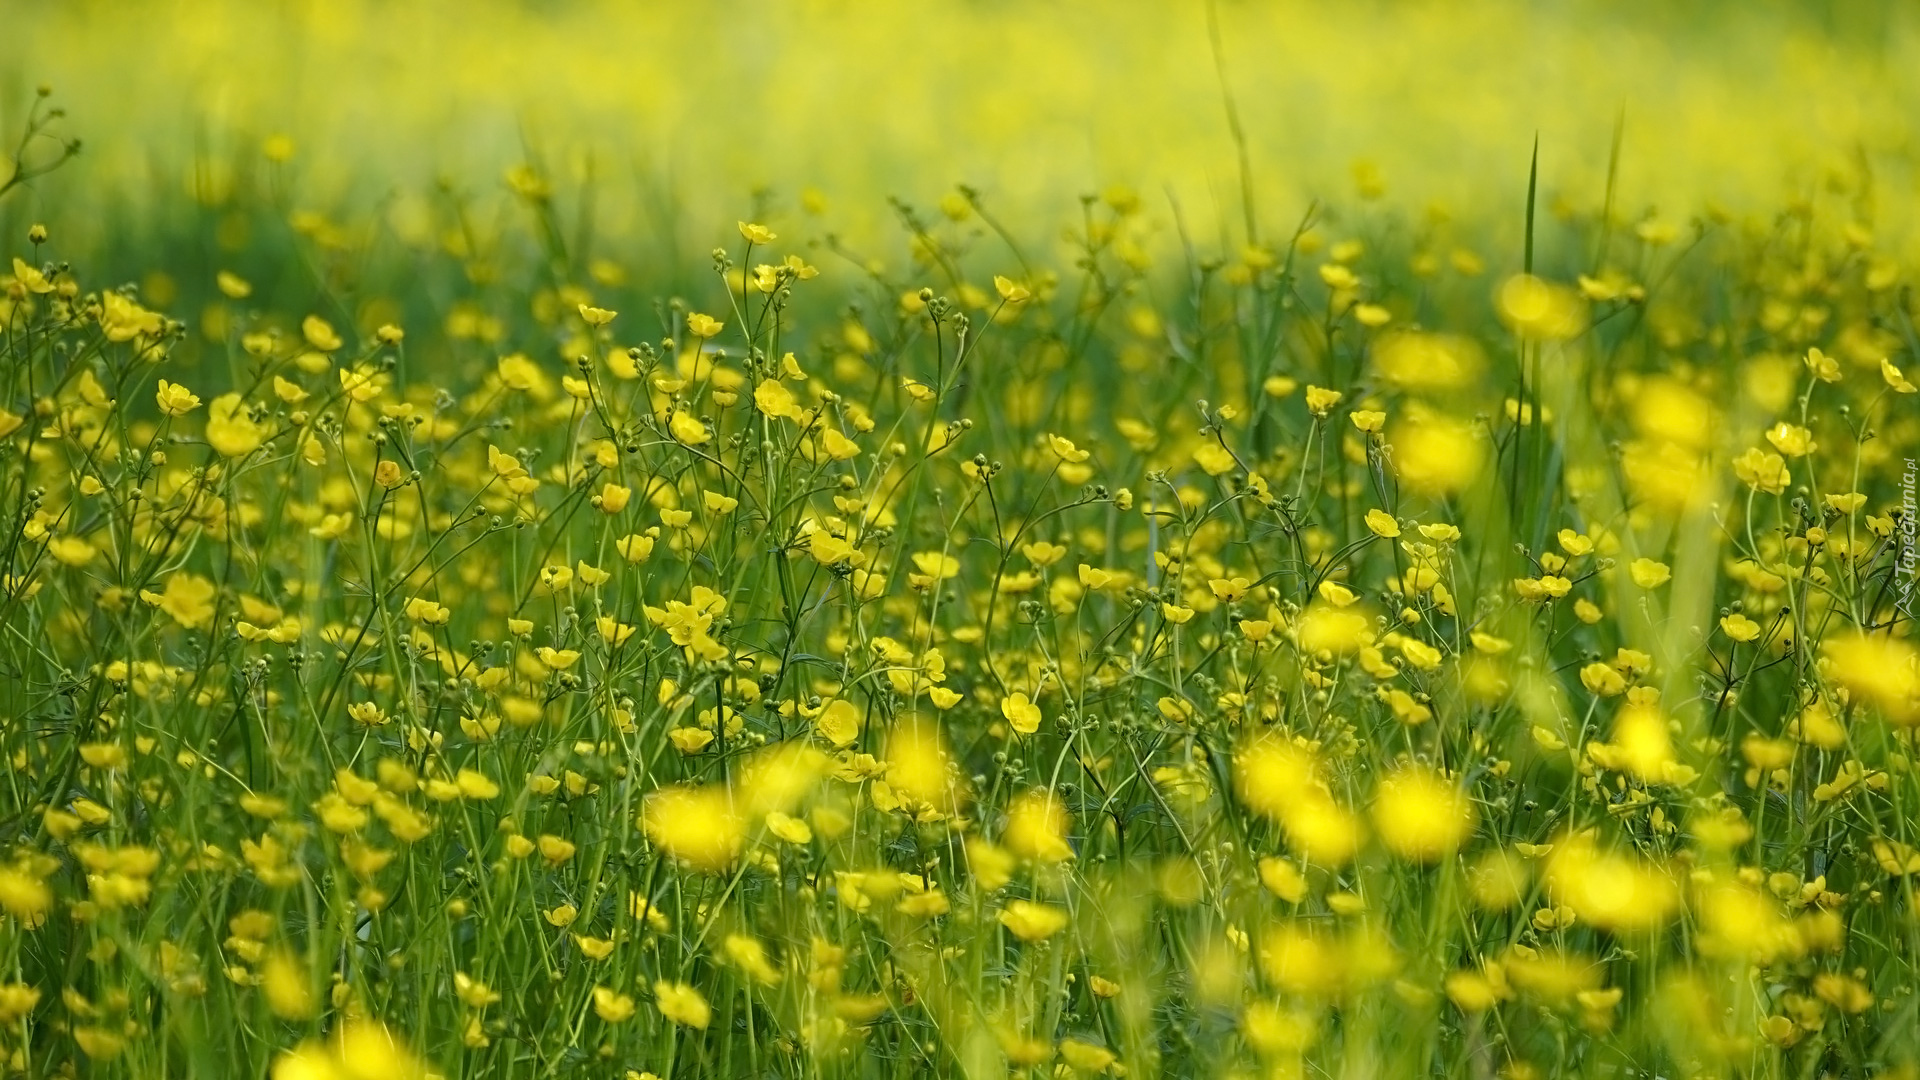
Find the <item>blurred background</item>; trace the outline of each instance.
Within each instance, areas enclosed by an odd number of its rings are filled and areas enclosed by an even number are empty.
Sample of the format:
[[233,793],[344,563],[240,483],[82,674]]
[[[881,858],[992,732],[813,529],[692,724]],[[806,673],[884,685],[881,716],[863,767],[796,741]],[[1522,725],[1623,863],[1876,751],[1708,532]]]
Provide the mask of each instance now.
[[1619,0],[1297,3],[1054,0],[949,2],[419,2],[195,0],[136,4],[0,2],[0,121],[16,132],[40,84],[69,112],[57,131],[86,140],[81,158],[0,205],[0,225],[57,221],[65,257],[92,253],[131,273],[116,256],[219,225],[181,215],[262,200],[368,230],[335,238],[361,247],[375,232],[418,244],[439,233],[433,206],[450,192],[480,208],[509,200],[508,169],[531,162],[555,191],[575,198],[568,226],[696,267],[735,219],[747,217],[860,239],[892,226],[891,196],[930,209],[964,182],[1017,234],[1051,235],[1078,215],[1078,196],[1129,184],[1159,226],[1144,242],[1171,250],[1180,231],[1231,252],[1246,242],[1241,177],[1226,101],[1242,125],[1259,241],[1280,245],[1312,201],[1350,208],[1375,198],[1419,221],[1475,217],[1480,238],[1517,246],[1532,141],[1539,137],[1543,209],[1589,212],[1600,208],[1618,135],[1616,213],[1624,222],[1716,211],[1760,216],[1843,189],[1852,215],[1898,251],[1911,235],[1920,90],[1920,5],[1890,1],[1626,3]]

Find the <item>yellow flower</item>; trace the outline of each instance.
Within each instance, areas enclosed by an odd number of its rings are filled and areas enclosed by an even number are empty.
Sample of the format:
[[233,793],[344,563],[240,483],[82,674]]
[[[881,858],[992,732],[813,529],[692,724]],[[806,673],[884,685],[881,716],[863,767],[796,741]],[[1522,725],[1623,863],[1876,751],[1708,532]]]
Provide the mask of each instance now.
[[1415,767],[1400,771],[1382,783],[1375,796],[1372,814],[1379,839],[1392,853],[1414,861],[1431,862],[1451,854],[1463,845],[1474,829],[1476,814],[1472,802],[1451,782],[1426,769]]
[[108,340],[114,342],[127,342],[144,336],[150,337],[161,332],[165,323],[161,316],[146,309],[121,293],[109,291],[101,295],[100,323]]
[[501,995],[482,982],[477,981],[465,972],[455,972],[454,985],[456,996],[465,1004],[472,1009],[482,1009],[501,1000]]
[[1916,386],[1904,376],[1901,369],[1891,363],[1889,359],[1883,357],[1880,361],[1880,369],[1885,383],[1897,393],[1906,394],[1916,393]]
[[595,1013],[602,1020],[608,1023],[620,1023],[634,1016],[636,1006],[633,998],[606,986],[595,986],[591,994]]
[[158,594],[143,592],[141,598],[158,607],[183,627],[190,629],[201,627],[211,622],[214,612],[214,600],[218,589],[210,580],[185,572],[179,572],[170,576],[162,592]]
[[1762,629],[1759,624],[1736,611],[1721,618],[1719,626],[1728,637],[1737,642],[1750,642],[1758,637]]
[[302,321],[302,334],[307,343],[314,349],[321,352],[331,352],[340,349],[344,343],[329,323],[317,315],[310,314]]
[[575,845],[566,839],[548,834],[544,834],[537,839],[537,846],[544,860],[552,865],[557,866],[569,860],[575,852]]
[[1463,489],[1476,479],[1484,466],[1482,448],[1472,425],[1446,416],[1428,413],[1409,416],[1397,424],[1389,439],[1395,450],[1394,465],[1401,479],[1408,487],[1421,494],[1439,495]]
[[675,412],[669,422],[669,432],[678,441],[689,446],[696,446],[709,442],[712,436],[704,424],[687,412]]
[[0,1023],[10,1024],[31,1012],[38,1004],[41,994],[38,989],[21,982],[0,983]]
[[1855,631],[1839,633],[1823,642],[1824,671],[1862,701],[1879,709],[1889,722],[1900,725],[1920,724],[1920,652],[1912,644],[1883,632],[1873,633]]
[[1781,455],[1766,452],[1753,447],[1734,459],[1733,466],[1736,476],[1758,492],[1776,494],[1783,492],[1790,481],[1790,476]]
[[224,457],[243,457],[254,452],[267,437],[267,428],[254,422],[247,403],[237,394],[220,394],[207,409],[207,442]]
[[1334,408],[1343,400],[1344,394],[1338,391],[1309,385],[1306,392],[1306,400],[1309,411],[1313,416],[1323,418],[1329,415]]
[[698,338],[707,339],[718,335],[724,327],[724,323],[702,313],[693,313],[687,316],[686,323],[689,333]]
[[40,269],[29,265],[16,255],[12,260],[13,278],[29,293],[44,295],[54,291],[55,286]]
[[1209,476],[1221,476],[1231,472],[1239,465],[1231,451],[1218,442],[1205,442],[1196,447],[1191,455],[1193,459]]
[[499,794],[499,786],[481,772],[462,768],[456,775],[454,782],[460,796],[470,800],[483,801],[492,799]]
[[1071,822],[1066,810],[1059,800],[1046,791],[1030,791],[1020,796],[1009,805],[1007,826],[1002,839],[1007,847],[1021,857],[1043,863],[1056,863],[1074,859],[1075,853],[1068,839],[1068,832]]
[[738,231],[750,244],[759,245],[768,245],[777,240],[777,234],[763,225],[742,221],[737,223]]
[[1066,927],[1069,921],[1068,913],[1062,908],[1021,899],[1016,899],[1009,902],[999,915],[999,921],[1020,940],[1030,943],[1040,942],[1058,933]]
[[163,414],[170,417],[182,416],[201,405],[201,399],[182,386],[163,379],[158,382],[156,401]]
[[446,607],[426,598],[415,597],[408,600],[404,608],[405,613],[409,619],[429,625],[444,626],[450,621],[451,611]]
[[716,735],[711,731],[696,727],[677,727],[668,732],[669,739],[681,753],[689,755],[698,753],[714,741]]
[[580,653],[573,649],[557,650],[547,646],[542,646],[535,650],[537,656],[543,665],[552,670],[557,671],[565,670],[573,665],[579,659]]
[[695,988],[683,983],[658,980],[654,983],[655,1003],[661,1015],[674,1024],[705,1030],[711,1020],[711,1008],[705,999]]
[[859,447],[855,442],[833,427],[827,427],[822,431],[820,439],[821,450],[831,459],[837,461],[849,460],[859,454]]
[[1393,516],[1379,509],[1370,509],[1365,516],[1365,523],[1370,531],[1382,538],[1397,538],[1401,532],[1399,524]]
[[1317,273],[1325,285],[1337,290],[1349,290],[1358,286],[1359,280],[1349,267],[1339,263],[1326,263],[1318,266]]
[[1767,439],[1779,452],[1787,457],[1796,457],[1805,456],[1817,449],[1817,443],[1813,440],[1811,432],[1805,428],[1782,422],[1777,424],[1765,433]]
[[812,830],[805,822],[780,811],[769,811],[765,817],[765,823],[769,832],[785,842],[798,845],[805,845],[812,840]]
[[1016,692],[1001,700],[1001,713],[1016,731],[1022,734],[1033,734],[1038,730],[1042,717],[1039,707],[1030,701],[1028,695],[1023,692]]
[[1629,573],[1635,584],[1644,589],[1652,589],[1667,582],[1671,577],[1671,570],[1666,564],[1646,558],[1637,558],[1629,566]]
[[1589,554],[1596,548],[1592,539],[1569,528],[1559,530],[1555,538],[1561,548],[1569,557],[1578,558]]
[[1839,381],[1842,376],[1837,360],[1824,354],[1818,347],[1809,349],[1804,359],[1805,366],[1819,380],[1830,383]]
[[1648,930],[1663,924],[1679,904],[1679,893],[1671,878],[1656,867],[1630,856],[1600,851],[1590,836],[1575,835],[1554,843],[1546,871],[1547,890],[1555,903],[1569,906],[1581,920],[1604,929],[1620,931]]
[[583,321],[594,327],[599,327],[607,325],[619,314],[614,311],[589,305],[585,303],[579,303],[576,308]]
[[773,418],[783,418],[798,421],[803,415],[791,391],[782,383],[774,379],[767,379],[759,383],[754,392],[755,407],[764,415]]
[[315,1013],[315,1001],[309,975],[304,965],[284,950],[277,950],[269,956],[260,973],[260,983],[270,1009],[275,1015],[285,1020],[305,1020]]
[[375,484],[384,489],[392,490],[405,484],[409,478],[406,470],[395,460],[387,459],[380,461],[375,468],[373,478]]
[[768,958],[765,948],[758,939],[744,934],[729,934],[722,945],[727,959],[756,982],[764,986],[777,985],[781,980],[781,973]]
[[343,391],[356,403],[365,404],[380,396],[385,386],[384,377],[343,367],[338,372],[339,382]]
[[641,824],[648,838],[668,854],[706,872],[720,872],[730,866],[738,855],[745,838],[745,823],[734,807],[730,793],[722,786],[707,786],[662,788],[648,796],[642,809]]
[[1576,291],[1529,274],[1520,274],[1509,278],[1501,285],[1496,295],[1496,308],[1503,321],[1518,334],[1524,337],[1550,341],[1571,339],[1586,328],[1586,307]]
[[496,362],[496,371],[503,386],[510,390],[529,393],[537,397],[544,397],[551,392],[551,385],[543,371],[532,359],[521,353],[513,353],[502,357]]
[[861,726],[861,712],[853,703],[844,699],[835,699],[826,704],[815,721],[815,731],[838,748],[850,745],[859,737]]
[[1216,578],[1209,581],[1209,589],[1218,600],[1227,603],[1235,603],[1245,596],[1252,584],[1244,577],[1236,576],[1230,579]]
[[1276,896],[1290,903],[1300,903],[1308,894],[1309,885],[1306,877],[1295,864],[1283,858],[1269,856],[1260,858],[1258,865],[1259,876],[1263,885]]
[[92,543],[81,537],[73,536],[62,536],[48,540],[46,546],[48,554],[63,565],[75,567],[88,565],[97,554],[97,550]]
[[1589,691],[1600,697],[1616,696],[1626,691],[1625,678],[1613,666],[1602,661],[1596,661],[1581,668],[1580,679]]
[[1513,585],[1516,592],[1523,601],[1532,602],[1546,602],[1564,597],[1571,588],[1571,582],[1567,579],[1556,575],[1548,574],[1538,578],[1514,579]]
[[[0,909],[19,920],[28,928],[38,927],[53,908],[53,893],[40,877],[21,866],[0,866]],[[5,1013],[4,1001],[0,1001],[0,1017]]]
[[1059,435],[1049,434],[1047,438],[1050,449],[1061,461],[1069,463],[1077,463],[1086,461],[1090,455],[1088,451],[1077,448],[1073,441]]
[[73,1040],[87,1058],[101,1062],[108,1062],[118,1057],[125,1047],[125,1037],[118,1032],[98,1025],[86,1025],[73,1028],[72,1033]]
[[1059,1045],[1059,1053],[1068,1066],[1085,1073],[1103,1073],[1119,1059],[1111,1050],[1103,1046],[1067,1037]]
[[595,627],[603,640],[616,647],[624,644],[637,631],[637,627],[620,622],[612,616],[603,615],[595,618]]
[[654,536],[643,534],[631,534],[616,542],[615,547],[626,561],[635,563],[646,561],[652,553],[656,540]]
[[1479,971],[1461,970],[1450,973],[1444,981],[1444,991],[1450,1001],[1463,1011],[1470,1013],[1484,1012],[1512,994],[1503,981],[1497,982]]
[[606,959],[614,950],[617,941],[610,939],[597,938],[581,935],[574,935],[573,939],[583,955],[589,959],[597,961]]

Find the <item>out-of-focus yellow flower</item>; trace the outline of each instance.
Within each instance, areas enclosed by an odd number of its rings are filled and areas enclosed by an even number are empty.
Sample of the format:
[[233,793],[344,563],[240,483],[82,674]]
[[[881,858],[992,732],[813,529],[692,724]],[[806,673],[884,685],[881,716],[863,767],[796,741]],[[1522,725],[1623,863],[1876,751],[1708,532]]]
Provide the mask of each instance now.
[[1558,341],[1575,337],[1585,329],[1587,312],[1581,297],[1576,291],[1529,274],[1520,274],[1509,278],[1501,285],[1496,295],[1496,308],[1503,321],[1520,336],[1539,340]]
[[1646,932],[1660,927],[1672,916],[1680,900],[1674,881],[1661,870],[1634,857],[1601,850],[1591,837],[1578,833],[1556,841],[1545,872],[1548,889],[1556,904],[1565,904],[1587,923],[1618,932]]
[[658,980],[654,983],[655,1005],[663,1017],[675,1024],[704,1030],[711,1020],[711,1008],[705,998],[693,987],[684,983]]
[[610,1023],[619,1023],[631,1018],[636,1010],[635,999],[608,986],[595,986],[591,994],[594,1011],[601,1020]]
[[1376,834],[1387,850],[1406,859],[1429,863],[1456,852],[1472,833],[1477,816],[1471,801],[1454,784],[1424,768],[1408,768],[1386,779],[1375,794],[1372,811]]
[[745,823],[734,808],[732,798],[724,787],[706,785],[662,789],[648,796],[641,814],[641,824],[649,839],[669,855],[703,871],[718,873],[730,866],[739,855],[745,839]]
[[1891,723],[1904,726],[1920,724],[1920,651],[1910,644],[1883,632],[1856,632],[1840,631],[1823,642],[1822,666],[1827,675],[1860,700],[1876,709]]
[[1006,847],[1021,857],[1043,863],[1055,863],[1073,859],[1074,851],[1068,840],[1069,817],[1063,805],[1051,792],[1031,791],[1013,800],[1008,809],[1007,824],[1002,840]]
[[1068,926],[1069,918],[1066,909],[1021,899],[1010,900],[999,916],[999,922],[1021,940],[1030,943],[1037,943],[1055,935]]

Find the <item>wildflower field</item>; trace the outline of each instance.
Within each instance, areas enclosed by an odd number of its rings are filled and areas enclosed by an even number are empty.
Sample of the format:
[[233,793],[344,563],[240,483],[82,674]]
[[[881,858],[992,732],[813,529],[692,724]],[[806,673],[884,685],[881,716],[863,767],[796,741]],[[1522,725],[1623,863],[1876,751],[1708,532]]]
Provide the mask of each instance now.
[[0,1071],[33,1078],[1313,1077],[1920,1078],[1920,645],[1914,629],[1920,358],[1920,17],[1902,4],[1262,3],[611,4],[0,4]]

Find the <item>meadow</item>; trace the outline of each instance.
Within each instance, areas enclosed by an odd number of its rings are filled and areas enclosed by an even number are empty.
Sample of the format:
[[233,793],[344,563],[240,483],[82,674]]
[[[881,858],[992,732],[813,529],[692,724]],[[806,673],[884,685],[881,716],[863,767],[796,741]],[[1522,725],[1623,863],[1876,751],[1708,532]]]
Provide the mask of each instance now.
[[1916,598],[1920,22],[1898,5],[1158,4],[533,4],[1,4],[0,175],[0,1069],[25,1077],[542,1077],[1920,1077],[1920,666]]

